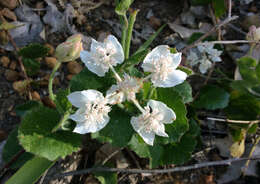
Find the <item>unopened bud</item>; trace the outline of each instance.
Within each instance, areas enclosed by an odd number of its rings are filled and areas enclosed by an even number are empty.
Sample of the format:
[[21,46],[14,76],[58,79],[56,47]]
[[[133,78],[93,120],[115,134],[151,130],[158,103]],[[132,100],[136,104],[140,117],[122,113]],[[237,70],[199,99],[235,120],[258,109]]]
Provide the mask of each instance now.
[[256,42],[260,41],[260,26],[259,28],[255,28],[257,27],[253,25],[253,27],[252,25],[249,29],[249,31],[247,35],[247,40],[252,41],[258,41]]
[[83,49],[82,42],[82,37],[79,33],[68,38],[67,39],[66,41],[57,46],[55,53],[55,57],[61,62],[65,62],[72,61],[80,57],[80,53]]

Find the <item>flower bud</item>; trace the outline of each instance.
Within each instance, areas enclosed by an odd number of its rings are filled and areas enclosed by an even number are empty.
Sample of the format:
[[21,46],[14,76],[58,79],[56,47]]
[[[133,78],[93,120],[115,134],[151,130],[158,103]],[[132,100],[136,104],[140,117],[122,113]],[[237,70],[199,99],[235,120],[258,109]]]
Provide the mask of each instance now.
[[247,40],[252,41],[260,41],[260,26],[259,28],[255,28],[257,27],[253,25],[253,27],[252,25],[249,29],[249,31],[247,35]]
[[65,62],[72,61],[80,57],[80,53],[83,49],[82,41],[82,37],[80,34],[76,34],[72,36],[71,36],[64,42],[57,46],[55,53],[55,57],[61,62]]

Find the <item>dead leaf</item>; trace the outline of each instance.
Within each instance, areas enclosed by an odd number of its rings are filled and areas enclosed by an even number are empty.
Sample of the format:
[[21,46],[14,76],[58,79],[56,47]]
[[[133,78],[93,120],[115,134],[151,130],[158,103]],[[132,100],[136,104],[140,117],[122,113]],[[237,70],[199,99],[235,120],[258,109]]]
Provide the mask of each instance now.
[[241,139],[243,140],[235,142],[231,145],[230,149],[230,153],[232,157],[237,158],[241,157],[243,154],[245,150],[245,139]]
[[2,15],[7,18],[13,21],[17,21],[17,18],[14,12],[7,8],[3,8],[5,9],[1,10]]

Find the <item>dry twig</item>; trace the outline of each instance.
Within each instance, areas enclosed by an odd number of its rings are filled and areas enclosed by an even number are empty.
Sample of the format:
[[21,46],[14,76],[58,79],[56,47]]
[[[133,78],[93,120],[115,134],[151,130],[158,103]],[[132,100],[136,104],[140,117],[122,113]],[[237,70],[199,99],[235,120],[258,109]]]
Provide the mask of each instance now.
[[91,173],[96,172],[116,172],[134,174],[141,173],[160,174],[167,173],[172,172],[170,173],[176,172],[180,172],[184,171],[197,169],[206,167],[217,166],[221,166],[230,165],[234,162],[249,160],[259,160],[260,158],[260,156],[255,156],[257,157],[245,158],[235,158],[224,160],[219,161],[207,162],[196,164],[188,166],[177,167],[168,169],[150,169],[152,170],[147,169],[141,170],[143,169],[129,169],[111,168],[103,167],[84,169],[85,170],[74,171],[63,173],[58,174],[53,177],[54,178],[59,178],[74,175],[79,175]]
[[223,119],[219,118],[207,117],[208,120],[218,121],[223,122],[233,123],[246,124],[253,124],[260,123],[260,120],[245,121],[243,120],[237,120]]

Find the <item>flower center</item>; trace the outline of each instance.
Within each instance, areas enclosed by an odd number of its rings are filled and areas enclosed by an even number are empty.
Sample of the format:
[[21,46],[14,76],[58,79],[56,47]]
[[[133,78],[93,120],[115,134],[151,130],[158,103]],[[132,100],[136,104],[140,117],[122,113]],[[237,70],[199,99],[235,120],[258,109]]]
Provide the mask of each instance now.
[[170,58],[168,58],[162,57],[164,58],[160,58],[159,61],[153,63],[155,67],[154,68],[155,75],[153,76],[154,80],[161,80],[163,81],[167,79],[168,74],[172,72],[173,70],[173,69],[170,65]]
[[86,104],[84,114],[86,119],[93,122],[93,121],[98,123],[103,121],[104,119],[104,115],[106,115],[111,111],[111,107],[106,105],[107,104],[105,100],[100,101],[95,103],[88,103]]
[[159,122],[163,120],[163,114],[157,109],[152,109],[151,107],[147,106],[145,108],[145,112],[140,118],[139,122],[140,122],[144,125],[141,128],[145,130],[146,132],[150,132],[155,130],[158,129]]

